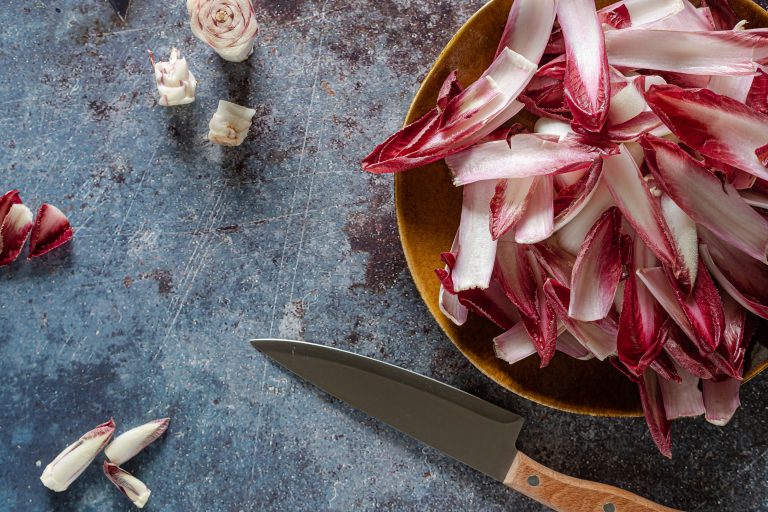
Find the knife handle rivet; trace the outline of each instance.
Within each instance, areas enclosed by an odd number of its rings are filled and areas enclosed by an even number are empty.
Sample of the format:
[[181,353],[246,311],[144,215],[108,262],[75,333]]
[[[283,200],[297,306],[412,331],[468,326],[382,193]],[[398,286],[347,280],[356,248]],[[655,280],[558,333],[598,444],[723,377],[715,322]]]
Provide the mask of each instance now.
[[616,512],[616,508],[614,504],[610,503],[608,503],[603,506],[603,511],[606,512]]
[[531,486],[535,487],[539,485],[540,484],[540,480],[538,476],[534,475],[527,477],[527,483]]

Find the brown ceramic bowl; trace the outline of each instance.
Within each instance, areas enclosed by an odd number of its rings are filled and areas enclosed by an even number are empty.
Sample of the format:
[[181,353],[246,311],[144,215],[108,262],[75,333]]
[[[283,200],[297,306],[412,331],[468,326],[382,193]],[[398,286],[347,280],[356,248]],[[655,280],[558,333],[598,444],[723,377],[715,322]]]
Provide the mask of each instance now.
[[[642,414],[636,386],[605,362],[577,360],[558,354],[547,368],[539,369],[539,357],[533,356],[512,366],[495,357],[491,339],[501,331],[488,321],[472,315],[463,327],[456,326],[441,313],[438,307],[438,282],[433,270],[444,266],[439,258],[441,252],[449,249],[459,223],[461,204],[461,190],[452,185],[448,169],[442,161],[413,171],[397,174],[395,178],[395,200],[400,235],[407,262],[417,287],[431,313],[454,344],[477,368],[500,385],[530,400],[564,411],[601,416],[636,416]],[[476,79],[490,63],[501,35],[512,0],[491,0],[460,29],[444,49],[423,82],[410,107],[404,124],[409,124],[433,108],[441,84],[451,70],[458,69],[460,79],[465,86]],[[750,0],[730,0],[738,15],[750,22],[750,27],[768,26],[768,13]],[[768,366],[767,361],[748,369],[749,379]],[[597,0],[598,8],[613,2]],[[531,123],[531,117],[517,120]]]

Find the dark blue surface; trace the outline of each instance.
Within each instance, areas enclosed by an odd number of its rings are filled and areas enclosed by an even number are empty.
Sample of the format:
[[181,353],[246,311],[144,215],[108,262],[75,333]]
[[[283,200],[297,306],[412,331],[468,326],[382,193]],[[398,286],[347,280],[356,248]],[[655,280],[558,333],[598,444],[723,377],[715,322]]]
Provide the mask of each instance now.
[[[188,31],[184,2],[133,1],[127,27],[120,24],[105,0],[23,2],[2,12],[0,92],[0,189],[19,188],[30,207],[49,201],[67,213],[78,232],[72,244],[35,262],[20,261],[0,271],[0,510],[131,510],[133,506],[106,481],[96,463],[64,494],[51,493],[37,480],[44,467],[68,442],[113,415],[120,430],[157,417],[173,417],[167,436],[125,466],[154,490],[146,509],[167,511],[354,510],[471,510],[538,511],[542,508],[483,476],[341,404],[283,372],[252,349],[246,340],[260,336],[294,337],[347,348],[433,376],[528,417],[519,445],[530,456],[562,472],[621,486],[675,507],[701,511],[768,510],[768,380],[763,375],[743,388],[743,406],[729,426],[719,429],[699,419],[674,423],[674,461],[666,461],[655,451],[642,419],[605,419],[574,416],[537,406],[504,392],[469,365],[439,330],[421,302],[406,269],[395,227],[391,177],[375,177],[359,172],[359,159],[399,124],[419,82],[449,37],[483,2],[394,0],[256,1],[262,31],[255,54],[243,64],[225,63]],[[165,58],[174,44],[182,50],[200,83],[195,104],[169,109],[157,106],[146,48]],[[205,140],[208,120],[222,97],[257,109],[250,137],[238,150],[213,146]]]

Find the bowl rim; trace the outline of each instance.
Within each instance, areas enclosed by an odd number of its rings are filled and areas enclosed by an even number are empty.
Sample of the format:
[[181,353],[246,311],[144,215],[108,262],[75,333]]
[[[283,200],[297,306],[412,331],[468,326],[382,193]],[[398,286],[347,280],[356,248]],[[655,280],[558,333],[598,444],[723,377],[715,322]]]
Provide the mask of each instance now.
[[[443,333],[470,363],[478,370],[496,384],[511,392],[535,403],[564,412],[597,417],[631,418],[643,416],[642,410],[632,410],[612,408],[595,409],[585,405],[577,406],[554,398],[550,398],[541,393],[533,393],[521,387],[501,382],[486,369],[479,360],[463,349],[461,345],[448,330],[444,324],[449,321],[440,311],[435,309],[426,298],[423,284],[415,276],[416,261],[412,252],[406,244],[403,192],[405,185],[402,175],[398,172],[394,176],[394,200],[399,239],[404,253],[409,272],[422,300]],[[453,52],[459,41],[465,33],[473,29],[474,24],[499,3],[510,0],[490,0],[482,6],[460,27],[441,51],[421,83],[410,104],[403,123],[403,127],[416,120],[421,99],[430,92],[426,88],[444,68],[444,62]],[[742,385],[748,382],[768,367],[768,359],[750,369],[745,375]],[[764,9],[752,0],[738,0],[751,10],[756,9],[765,13]],[[409,172],[417,172],[416,168]]]

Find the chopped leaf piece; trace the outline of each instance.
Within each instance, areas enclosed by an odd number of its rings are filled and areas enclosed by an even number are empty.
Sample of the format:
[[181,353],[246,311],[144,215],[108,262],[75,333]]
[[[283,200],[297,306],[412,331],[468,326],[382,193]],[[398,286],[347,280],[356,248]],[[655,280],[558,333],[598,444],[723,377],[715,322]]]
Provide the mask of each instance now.
[[223,100],[219,100],[218,107],[209,123],[209,128],[208,139],[213,143],[226,146],[239,146],[245,139],[252,123],[252,119],[256,112],[254,109],[245,107]]
[[167,430],[171,418],[164,418],[149,422],[143,425],[134,428],[125,432],[113,440],[105,449],[105,454],[110,461],[119,466],[132,458],[147,446],[156,440]]
[[109,441],[115,429],[115,422],[111,418],[109,421],[96,427],[85,434],[78,440],[63,450],[51,463],[47,465],[40,478],[44,485],[51,490],[58,492],[66,490],[70,485],[88,466]]
[[33,216],[28,207],[20,203],[11,204],[4,218],[0,217],[0,267],[11,263],[17,259],[33,227]]
[[48,204],[43,204],[38,211],[35,220],[31,233],[29,256],[30,259],[41,256],[57,248],[71,240],[73,235],[73,231],[66,216],[57,208]]
[[143,508],[149,499],[151,492],[143,482],[136,478],[126,471],[114,464],[104,461],[103,466],[103,471],[106,477],[138,508]]
[[647,423],[653,440],[660,452],[666,457],[671,459],[672,455],[671,448],[671,424],[666,415],[659,380],[655,372],[647,369],[638,383],[642,405]]
[[190,25],[192,32],[197,38],[206,43],[225,60],[233,62],[241,62],[247,59],[253,51],[254,41],[259,30],[251,0],[187,0],[187,7],[190,18]]

